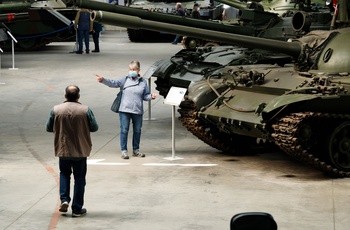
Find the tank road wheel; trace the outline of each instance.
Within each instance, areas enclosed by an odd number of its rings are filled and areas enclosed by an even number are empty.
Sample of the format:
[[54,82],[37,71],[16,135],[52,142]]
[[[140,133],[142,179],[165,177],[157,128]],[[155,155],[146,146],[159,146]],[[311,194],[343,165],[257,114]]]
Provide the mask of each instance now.
[[328,156],[332,163],[336,168],[341,169],[344,171],[350,171],[350,122],[346,121],[337,126],[334,130],[330,137],[328,147],[329,156]]
[[34,49],[39,41],[38,41],[34,38],[30,39],[27,39],[19,40],[17,44],[17,47],[22,50],[30,50]]

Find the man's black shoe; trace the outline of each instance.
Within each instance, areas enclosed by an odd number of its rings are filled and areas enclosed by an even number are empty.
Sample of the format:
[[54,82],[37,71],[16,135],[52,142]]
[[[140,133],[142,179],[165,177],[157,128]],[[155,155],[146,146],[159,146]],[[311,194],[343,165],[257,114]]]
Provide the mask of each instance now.
[[87,211],[85,208],[82,208],[80,212],[74,212],[73,210],[72,215],[72,217],[80,217],[86,215]]
[[82,54],[84,52],[80,51],[77,51],[76,54]]
[[91,52],[97,52],[97,53],[101,51],[97,50],[94,50]]

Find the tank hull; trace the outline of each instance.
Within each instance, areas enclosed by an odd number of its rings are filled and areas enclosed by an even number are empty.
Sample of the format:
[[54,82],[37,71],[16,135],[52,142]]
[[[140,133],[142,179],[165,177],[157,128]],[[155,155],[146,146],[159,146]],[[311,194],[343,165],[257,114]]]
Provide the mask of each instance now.
[[[72,21],[74,20],[77,10],[72,8],[68,8],[62,3],[54,1],[40,2],[34,2],[32,3],[19,1],[10,3],[4,2],[0,5],[0,12],[4,15],[0,19],[3,24],[2,28],[9,31],[18,42],[14,44],[17,50],[31,50],[40,48],[51,42],[56,41],[70,40],[75,38],[75,32],[72,26]],[[2,40],[2,49],[11,49],[11,39]]]

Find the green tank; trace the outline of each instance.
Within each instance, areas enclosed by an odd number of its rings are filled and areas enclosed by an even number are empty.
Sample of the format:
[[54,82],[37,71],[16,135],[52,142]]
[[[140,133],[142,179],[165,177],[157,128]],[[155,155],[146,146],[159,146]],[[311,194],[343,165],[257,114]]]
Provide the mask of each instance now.
[[[345,7],[339,8],[333,14],[339,28],[332,30],[314,30],[304,36],[286,41],[282,41],[203,29],[182,25],[149,20],[144,20],[138,17],[99,11],[94,13],[94,20],[109,24],[117,25],[135,29],[142,28],[158,31],[163,31],[239,45],[243,48],[226,47],[229,53],[243,53],[252,49],[261,49],[269,51],[276,55],[275,50],[293,59],[293,63],[284,63],[283,67],[269,63],[232,62],[222,67],[216,66],[221,71],[215,72],[204,69],[201,73],[204,78],[192,82],[188,87],[188,94],[185,101],[180,106],[181,120],[187,129],[206,143],[220,150],[231,152],[238,148],[248,148],[251,143],[257,139],[273,143],[286,153],[301,161],[317,168],[333,176],[344,177],[350,177],[350,138],[348,134],[350,130],[350,112],[348,106],[350,102],[349,90],[350,86],[350,70],[349,59],[350,47],[346,45],[350,38],[350,29],[347,17],[349,9],[347,1],[343,0],[338,4]],[[215,70],[215,60],[213,65],[207,69]]]
[[[223,151],[231,151],[241,145],[257,138],[273,142],[285,152],[295,158],[332,175],[344,177],[350,177],[350,138],[348,134],[350,130],[350,97],[349,93],[350,83],[348,54],[350,50],[344,43],[350,38],[350,27],[332,31],[313,31],[302,38],[289,43],[295,45],[295,51],[287,52],[296,59],[294,65],[287,65],[283,68],[270,65],[252,65],[230,66],[226,67],[223,75],[219,78],[212,78],[194,83],[189,88],[186,103],[182,104],[180,109],[181,119],[186,127],[193,133],[209,144]],[[273,42],[274,46],[279,48],[279,43]],[[263,43],[255,43],[257,47]]]
[[[31,50],[40,48],[51,42],[68,40],[76,37],[72,22],[74,20],[77,10],[66,6],[67,2],[50,0],[48,1],[28,1],[16,0],[14,1],[2,1],[0,4],[0,14],[4,15],[4,20],[1,26],[2,30],[9,30],[19,43],[15,43],[16,49],[25,50]],[[2,48],[7,49],[11,48],[11,39],[2,41]],[[10,17],[14,14],[21,15],[21,17]],[[7,15],[8,20],[5,19]]]

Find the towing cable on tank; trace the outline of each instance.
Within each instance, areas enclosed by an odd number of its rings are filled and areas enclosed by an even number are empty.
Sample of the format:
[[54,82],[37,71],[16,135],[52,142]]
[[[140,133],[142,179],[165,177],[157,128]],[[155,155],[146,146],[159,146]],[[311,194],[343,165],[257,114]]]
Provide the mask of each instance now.
[[[231,106],[226,102],[224,97],[223,96],[223,95],[224,94],[228,92],[229,91],[232,89],[230,87],[229,89],[225,91],[221,94],[219,94],[217,90],[214,88],[210,82],[210,78],[212,77],[208,76],[207,81],[208,86],[212,89],[217,96],[218,98],[206,106],[205,106],[206,108],[209,107],[215,102],[221,98],[223,98],[222,102],[229,108],[235,111],[242,112],[254,112],[255,110],[256,109],[250,110],[240,110],[236,109]],[[229,100],[233,98],[235,96],[231,96],[227,98]]]

